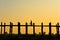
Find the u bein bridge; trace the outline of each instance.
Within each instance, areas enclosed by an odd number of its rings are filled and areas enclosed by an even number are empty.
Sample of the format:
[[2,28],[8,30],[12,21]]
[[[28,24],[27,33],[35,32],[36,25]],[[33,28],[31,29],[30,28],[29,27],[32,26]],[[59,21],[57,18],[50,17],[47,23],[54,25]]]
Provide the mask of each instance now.
[[[56,25],[52,25],[51,22],[47,25],[44,25],[43,22],[39,25],[37,25],[31,21],[29,25],[28,24],[26,21],[25,25],[21,25],[21,23],[19,21],[17,25],[13,25],[13,23],[11,21],[9,25],[8,26],[5,22],[3,25],[2,21],[0,25],[1,29],[0,28],[1,32],[0,36],[3,35],[5,35],[5,31],[7,26],[10,27],[9,32],[10,36],[14,35],[12,33],[13,27],[18,27],[18,35],[17,33],[18,36],[23,34],[20,34],[20,29],[21,31],[20,27],[25,27],[26,29],[26,34],[24,35],[29,35],[28,32],[28,27],[31,27],[32,25],[33,29],[33,35],[37,35],[35,33],[35,27],[40,27],[41,29],[41,35],[42,39],[44,35],[43,28],[44,27],[49,27],[49,35],[50,39],[52,34],[51,32],[51,29],[52,27],[56,27],[57,39],[59,36],[59,28],[60,26],[58,22]],[[4,27],[4,34],[2,34],[2,27]]]

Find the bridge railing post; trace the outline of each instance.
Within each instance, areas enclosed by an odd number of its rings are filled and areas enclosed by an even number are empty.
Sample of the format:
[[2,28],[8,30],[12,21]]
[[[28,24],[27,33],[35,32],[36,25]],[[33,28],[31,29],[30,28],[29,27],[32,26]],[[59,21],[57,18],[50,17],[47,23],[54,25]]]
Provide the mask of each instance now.
[[5,35],[6,23],[4,23],[4,35]]
[[43,21],[41,24],[41,33],[43,37]]
[[20,35],[20,22],[18,22],[18,35]]
[[28,23],[26,21],[26,36],[28,33]]
[[49,24],[49,39],[51,39],[51,21]]
[[1,23],[1,36],[2,34],[2,21]]
[[35,35],[35,23],[33,23],[33,35]]

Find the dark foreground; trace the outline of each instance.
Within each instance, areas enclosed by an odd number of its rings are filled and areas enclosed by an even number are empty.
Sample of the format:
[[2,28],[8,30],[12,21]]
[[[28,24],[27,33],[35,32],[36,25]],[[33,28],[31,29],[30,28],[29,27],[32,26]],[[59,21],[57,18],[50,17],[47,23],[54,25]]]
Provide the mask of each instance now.
[[60,35],[31,35],[33,34],[25,35],[23,34],[19,35],[15,34],[11,35],[7,34],[8,35],[0,35],[0,40],[60,40]]

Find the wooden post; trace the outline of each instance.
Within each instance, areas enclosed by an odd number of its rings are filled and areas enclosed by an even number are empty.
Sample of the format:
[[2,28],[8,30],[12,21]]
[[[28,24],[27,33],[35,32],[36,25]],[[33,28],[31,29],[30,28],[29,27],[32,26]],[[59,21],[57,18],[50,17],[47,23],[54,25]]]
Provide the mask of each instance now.
[[41,32],[43,36],[43,21],[41,24]]
[[56,24],[56,25],[57,37],[59,37],[59,23]]
[[10,35],[12,35],[12,31],[13,23],[10,22]]
[[2,21],[1,23],[1,36],[2,34]]
[[28,23],[26,23],[26,36],[28,33]]
[[49,24],[49,35],[51,39],[51,21]]
[[18,22],[18,35],[20,35],[20,22]]
[[5,36],[5,31],[6,23],[4,23],[4,34]]
[[33,33],[35,36],[35,23],[33,23]]

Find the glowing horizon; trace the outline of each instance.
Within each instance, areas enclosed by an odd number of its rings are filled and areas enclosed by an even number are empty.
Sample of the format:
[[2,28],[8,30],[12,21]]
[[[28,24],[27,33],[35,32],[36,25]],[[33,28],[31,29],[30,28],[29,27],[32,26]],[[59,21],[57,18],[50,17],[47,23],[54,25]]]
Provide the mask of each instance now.
[[[8,22],[13,22],[14,24],[18,22],[18,21],[22,23],[23,24],[26,22],[28,22],[29,24],[30,20],[31,20],[37,24],[40,24],[42,21],[44,24],[48,24],[50,21],[52,24],[56,24],[58,21],[60,24],[60,0],[0,0],[0,22],[7,22],[8,25],[10,23]],[[55,27],[53,30],[53,33],[55,33]],[[48,31],[46,29],[45,31],[48,33]],[[8,29],[7,28],[7,30],[8,30]],[[14,30],[14,32],[15,32],[15,31]],[[38,33],[38,32],[37,31],[37,33]]]

